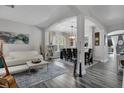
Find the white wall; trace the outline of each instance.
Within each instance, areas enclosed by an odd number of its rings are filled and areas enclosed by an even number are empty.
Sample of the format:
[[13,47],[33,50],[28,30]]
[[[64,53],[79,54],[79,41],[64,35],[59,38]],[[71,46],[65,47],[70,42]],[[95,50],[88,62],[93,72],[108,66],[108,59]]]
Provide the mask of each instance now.
[[88,37],[88,48],[92,48],[93,47],[92,44],[92,26],[89,26],[85,24],[85,37]]
[[92,26],[94,25],[88,25],[88,23],[86,23],[85,26],[85,36],[89,37],[88,38],[88,48],[93,48],[94,48],[94,56],[94,60],[98,60],[99,61],[104,62],[108,61],[108,49],[107,51],[108,47],[105,45],[104,38],[105,33],[106,34],[105,30],[100,28],[96,25],[95,26],[95,32],[100,32],[100,45],[99,46],[95,46],[94,44],[94,47],[93,46],[93,41],[95,43],[95,39],[94,41],[92,35],[93,37],[92,33],[93,35],[92,29],[93,31]]
[[38,51],[40,50],[40,46],[42,42],[41,39],[42,31],[37,28],[36,27],[23,24],[7,20],[1,19],[0,20],[0,31],[13,32],[25,34],[29,34],[29,44],[4,44],[4,48],[3,50],[5,54],[6,54],[11,51],[18,51],[33,50],[38,50]]
[[104,41],[104,36],[106,33],[107,32],[103,29],[101,29],[97,27],[95,31],[96,32],[100,32],[100,45],[98,46],[93,47],[95,48],[95,60],[98,60],[102,62],[107,62],[108,60],[108,48]]

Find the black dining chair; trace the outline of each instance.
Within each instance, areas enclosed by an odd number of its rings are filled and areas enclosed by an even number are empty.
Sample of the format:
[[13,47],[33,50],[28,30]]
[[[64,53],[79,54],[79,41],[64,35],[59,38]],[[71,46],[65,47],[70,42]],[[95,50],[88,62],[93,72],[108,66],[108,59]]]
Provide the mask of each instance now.
[[93,64],[93,49],[89,49],[89,63],[92,64]]
[[77,58],[77,49],[75,48],[73,48],[72,56],[73,58]]
[[67,48],[67,62],[68,60],[72,61],[72,52],[71,48]]
[[89,59],[89,52],[85,52],[85,65],[89,64],[90,66]]
[[91,65],[89,64],[93,64],[93,50],[91,49],[89,49],[88,52],[85,52],[85,65],[87,64]]
[[72,51],[72,61],[75,62],[77,61],[77,48],[73,48]]
[[60,50],[60,59],[63,59],[63,52],[64,51]]
[[62,54],[64,59],[67,60],[67,53],[66,49],[62,49]]

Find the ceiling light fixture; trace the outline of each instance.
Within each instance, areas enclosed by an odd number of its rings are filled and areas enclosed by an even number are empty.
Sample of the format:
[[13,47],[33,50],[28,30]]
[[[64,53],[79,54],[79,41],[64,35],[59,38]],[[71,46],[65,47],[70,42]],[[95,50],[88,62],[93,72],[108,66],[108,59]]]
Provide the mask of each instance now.
[[72,30],[70,33],[69,39],[76,39],[75,31],[73,30],[77,27],[75,27],[72,25],[70,26]]

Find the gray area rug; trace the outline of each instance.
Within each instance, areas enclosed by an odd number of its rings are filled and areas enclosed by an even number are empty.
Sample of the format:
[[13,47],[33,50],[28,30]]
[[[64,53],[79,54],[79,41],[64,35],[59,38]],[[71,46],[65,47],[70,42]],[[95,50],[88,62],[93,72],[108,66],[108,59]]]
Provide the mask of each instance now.
[[50,79],[52,79],[60,75],[65,73],[67,71],[65,69],[54,64],[49,64],[48,66],[48,70],[47,72],[47,68],[37,69],[39,70],[34,71],[30,72],[32,73],[26,72],[19,73],[14,75],[14,77],[16,80],[17,84],[19,88],[28,88],[40,83],[46,81]]

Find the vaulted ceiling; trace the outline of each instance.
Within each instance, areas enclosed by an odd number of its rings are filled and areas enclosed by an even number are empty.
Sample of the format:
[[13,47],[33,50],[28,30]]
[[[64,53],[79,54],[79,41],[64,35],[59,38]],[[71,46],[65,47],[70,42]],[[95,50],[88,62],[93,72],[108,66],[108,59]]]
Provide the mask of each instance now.
[[[77,18],[75,15],[74,17],[68,18],[67,18],[63,20],[58,23],[54,24],[47,29],[47,31],[61,32],[70,33],[71,32],[75,32],[76,34],[77,30]],[[90,20],[86,18],[85,21],[85,28],[89,28],[89,27],[96,26],[95,23],[94,23]],[[85,29],[85,30],[86,30],[87,29]]]
[[120,30],[124,29],[124,14],[123,9],[124,11],[124,5],[89,5],[87,6],[77,6],[78,8],[81,12],[86,14],[87,15],[92,17],[98,21],[103,25],[105,26],[108,31],[108,32],[116,30]]
[[0,9],[0,18],[5,19],[7,19],[13,21],[19,22],[30,25],[35,25],[40,27],[44,27],[43,28],[48,26],[54,23],[59,20],[63,19],[67,17],[74,16],[75,14],[74,12],[70,11],[70,8],[66,6],[54,5],[15,5],[15,7],[13,8],[6,6],[2,6],[1,4]]
[[122,5],[83,5],[77,6],[79,5],[74,6],[70,6],[62,5],[64,6],[58,5],[17,5],[13,8],[12,8],[5,6],[1,5],[0,8],[0,18],[5,19],[22,23],[30,25],[33,25],[38,26],[42,28],[46,28],[51,25],[63,19],[74,16],[78,15],[79,12],[84,14],[84,15],[92,17],[106,27],[108,31],[119,30],[120,30],[124,29],[124,14],[123,9],[124,11],[124,6]]
[[114,31],[112,30],[116,30],[120,29],[118,30],[124,29],[123,24],[124,26],[124,11],[123,13],[124,9],[124,5],[106,5],[102,6],[95,6],[92,8],[91,9],[91,10],[94,16],[95,15],[103,24],[104,22],[104,25],[109,29],[107,30]]
[[47,20],[50,16],[51,15],[56,11],[56,8],[57,10],[59,6],[38,6],[40,5],[36,6],[32,6],[34,5],[29,6],[23,5],[17,5],[13,8],[6,6],[0,6],[0,12],[1,10],[0,14],[0,18],[2,18],[14,21],[23,23],[31,25],[36,25]]

